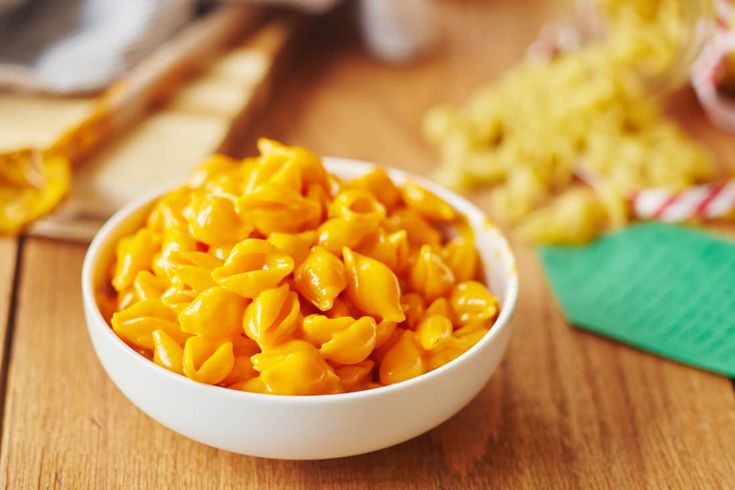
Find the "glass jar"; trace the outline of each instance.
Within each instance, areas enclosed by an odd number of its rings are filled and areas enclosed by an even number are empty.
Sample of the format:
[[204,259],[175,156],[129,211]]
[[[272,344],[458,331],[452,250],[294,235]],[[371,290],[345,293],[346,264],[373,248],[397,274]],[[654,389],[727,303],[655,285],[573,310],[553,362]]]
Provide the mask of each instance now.
[[577,35],[576,44],[603,42],[612,47],[617,60],[635,67],[637,74],[651,92],[658,93],[678,88],[688,81],[693,65],[707,43],[712,39],[716,24],[715,0],[569,0],[573,14],[572,26]]
[[561,3],[567,16],[571,15],[571,21],[547,25],[529,50],[530,55],[552,56],[556,53],[575,50],[593,45],[605,46],[603,53],[607,62],[632,73],[635,81],[647,94],[656,95],[669,92],[691,83],[702,107],[712,123],[725,131],[735,133],[735,0],[566,0]]

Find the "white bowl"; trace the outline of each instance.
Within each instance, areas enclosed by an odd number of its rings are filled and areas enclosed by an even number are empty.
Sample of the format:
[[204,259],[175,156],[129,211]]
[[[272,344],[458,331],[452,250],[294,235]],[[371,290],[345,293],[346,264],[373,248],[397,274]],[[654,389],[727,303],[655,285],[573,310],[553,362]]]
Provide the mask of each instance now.
[[[126,206],[114,215],[97,234],[86,255],[82,275],[83,299],[89,334],[98,357],[111,379],[130,401],[151,417],[172,430],[202,443],[229,451],[254,456],[285,459],[321,459],[349,456],[385,448],[415,437],[435,427],[456,413],[478,394],[498,365],[506,349],[511,331],[511,317],[515,307],[518,285],[515,263],[507,242],[499,232],[476,207],[461,197],[433,183],[397,170],[389,170],[390,176],[399,184],[409,178],[434,192],[467,216],[476,234],[476,243],[491,290],[501,300],[501,312],[493,327],[477,344],[452,362],[416,378],[397,384],[361,392],[315,396],[280,396],[249,393],[198,383],[160,367],[137,353],[116,336],[103,318],[95,301],[95,290],[109,278],[108,269],[113,257],[115,245],[121,237],[135,230],[142,222],[155,196],[148,196]],[[362,175],[371,168],[371,164],[338,158],[324,158],[329,171],[346,178]]]

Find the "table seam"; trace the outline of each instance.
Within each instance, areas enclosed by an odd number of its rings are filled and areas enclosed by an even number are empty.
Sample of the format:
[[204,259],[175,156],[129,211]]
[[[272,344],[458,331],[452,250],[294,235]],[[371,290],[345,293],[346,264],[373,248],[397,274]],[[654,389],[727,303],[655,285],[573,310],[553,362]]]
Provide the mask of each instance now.
[[0,367],[0,455],[5,449],[2,445],[5,427],[5,414],[6,403],[8,399],[7,393],[9,376],[10,359],[12,352],[12,347],[17,316],[18,297],[20,289],[21,274],[25,237],[21,235],[18,239],[15,257],[14,267],[10,298],[7,317],[5,340],[4,345],[1,346],[3,355]]

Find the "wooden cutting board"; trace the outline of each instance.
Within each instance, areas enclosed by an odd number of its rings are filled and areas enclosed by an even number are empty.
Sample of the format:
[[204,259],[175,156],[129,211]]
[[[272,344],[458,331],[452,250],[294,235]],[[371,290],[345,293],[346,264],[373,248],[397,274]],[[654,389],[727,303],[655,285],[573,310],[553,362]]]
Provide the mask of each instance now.
[[[207,155],[215,151],[228,152],[233,141],[247,126],[252,117],[266,104],[277,63],[300,22],[296,18],[275,17],[267,21],[252,34],[213,60],[194,78],[174,83],[163,104],[150,112],[128,131],[103,145],[95,154],[76,169],[71,192],[53,214],[33,225],[29,234],[70,240],[88,241],[107,218],[124,204],[154,189],[176,186]],[[60,99],[38,96],[2,94],[0,98],[0,149],[4,150],[31,145],[46,146],[65,130],[83,119],[94,106],[94,98]]]

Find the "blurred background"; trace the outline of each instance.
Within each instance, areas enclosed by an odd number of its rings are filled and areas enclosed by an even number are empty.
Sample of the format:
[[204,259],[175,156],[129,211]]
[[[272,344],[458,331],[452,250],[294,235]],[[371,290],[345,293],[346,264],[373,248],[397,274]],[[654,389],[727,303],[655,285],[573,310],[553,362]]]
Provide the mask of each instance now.
[[[657,206],[638,209],[631,196],[643,190],[663,188],[673,192],[727,180],[733,112],[727,89],[732,85],[732,11],[729,2],[664,0],[494,1],[334,1],[228,2],[173,0],[105,1],[5,0],[0,7],[0,211],[6,234],[24,228],[40,235],[87,240],[105,217],[153,184],[173,185],[207,154],[215,150],[240,156],[254,152],[254,139],[263,135],[310,147],[319,153],[354,157],[414,170],[477,197],[496,220],[531,242],[582,243],[637,218],[650,218]],[[60,155],[69,165],[49,163],[49,155]],[[686,215],[672,221],[700,220],[704,216]]]

